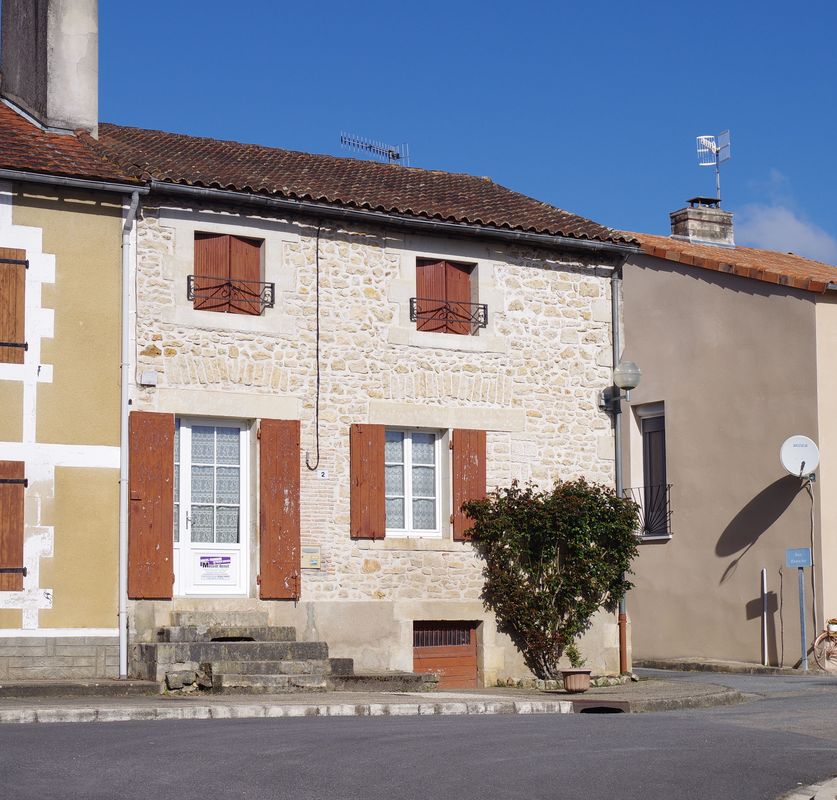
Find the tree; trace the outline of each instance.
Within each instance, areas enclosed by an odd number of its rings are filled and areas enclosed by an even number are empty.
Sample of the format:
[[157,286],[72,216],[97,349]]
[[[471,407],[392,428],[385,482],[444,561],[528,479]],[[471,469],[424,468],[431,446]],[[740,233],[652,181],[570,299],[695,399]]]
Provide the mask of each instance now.
[[556,483],[551,490],[540,490],[532,484],[520,485],[517,481],[488,495],[485,499],[467,502],[462,507],[475,522],[470,538],[485,563],[482,599],[486,607],[496,614],[499,629],[509,635],[536,677],[549,680],[558,676],[558,662],[565,649],[590,627],[593,614],[602,607],[612,611],[632,585],[625,577],[637,552],[638,506],[630,500],[617,497],[611,489],[581,479]]

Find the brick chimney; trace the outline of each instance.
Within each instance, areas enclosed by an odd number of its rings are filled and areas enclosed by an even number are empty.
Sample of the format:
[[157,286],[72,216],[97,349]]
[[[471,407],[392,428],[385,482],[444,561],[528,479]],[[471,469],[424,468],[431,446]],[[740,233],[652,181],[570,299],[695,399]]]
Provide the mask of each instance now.
[[713,198],[695,197],[687,201],[689,206],[670,213],[672,236],[675,238],[684,239],[691,242],[724,246],[734,246],[733,227],[733,213],[720,209],[720,200]]
[[82,128],[97,136],[98,104],[98,0],[2,0],[2,39],[0,53],[0,94],[21,108],[47,127],[72,130]]

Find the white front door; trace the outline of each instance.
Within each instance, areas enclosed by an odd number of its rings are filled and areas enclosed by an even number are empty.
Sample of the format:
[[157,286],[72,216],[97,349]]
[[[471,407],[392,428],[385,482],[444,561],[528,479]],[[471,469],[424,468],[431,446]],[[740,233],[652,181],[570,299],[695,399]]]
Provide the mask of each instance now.
[[248,484],[247,435],[246,425],[225,421],[221,423],[182,419],[176,421],[175,445],[174,540],[175,595],[246,595],[248,584],[248,508],[246,488]]

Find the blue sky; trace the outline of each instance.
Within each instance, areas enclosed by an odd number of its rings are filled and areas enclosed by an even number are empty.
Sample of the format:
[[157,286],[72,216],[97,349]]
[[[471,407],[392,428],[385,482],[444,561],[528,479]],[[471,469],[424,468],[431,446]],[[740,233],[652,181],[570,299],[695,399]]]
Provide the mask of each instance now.
[[668,233],[668,214],[691,196],[714,193],[713,171],[696,165],[695,135],[731,129],[734,157],[722,168],[723,207],[736,212],[736,242],[793,251],[837,264],[837,218],[832,191],[837,184],[837,57],[834,44],[837,4],[831,0],[694,3],[678,2],[453,2],[298,2],[247,0],[234,4],[213,0],[100,0],[100,118],[106,121],[338,155],[341,130],[396,143],[409,142],[413,166],[486,175],[504,185],[611,226],[653,233]]

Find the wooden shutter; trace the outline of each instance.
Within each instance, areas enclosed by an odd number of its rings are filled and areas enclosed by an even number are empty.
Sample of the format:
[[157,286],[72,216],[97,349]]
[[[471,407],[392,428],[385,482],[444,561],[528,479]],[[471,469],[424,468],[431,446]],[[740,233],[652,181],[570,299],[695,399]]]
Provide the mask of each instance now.
[[194,286],[196,294],[200,293],[202,297],[195,297],[193,304],[194,309],[224,312],[230,309],[229,281],[230,277],[230,236],[196,232],[194,254]]
[[[445,301],[446,297],[445,280],[445,262],[418,261],[416,265],[416,294],[417,330],[442,332],[446,329],[445,316]],[[435,315],[428,318],[422,318],[422,315]]]
[[260,465],[259,514],[260,564],[259,582],[261,599],[300,599],[300,421],[264,419],[260,423],[259,442]]
[[0,248],[0,341],[17,346],[0,346],[0,363],[11,363],[20,364],[24,363],[25,347],[25,308],[26,254],[24,250],[8,248]]
[[[0,461],[0,568],[23,568],[24,513],[24,462],[8,461]],[[23,587],[23,574],[4,574],[0,573],[0,591],[21,591]]]
[[230,236],[230,261],[231,299],[229,311],[233,313],[253,315],[260,315],[262,310],[260,298],[262,274],[262,242],[259,240],[234,236]]
[[384,453],[385,443],[385,428],[381,425],[352,425],[350,429],[350,531],[352,539],[384,539],[386,530]]
[[446,298],[448,305],[448,320],[446,332],[466,335],[471,333],[470,317],[471,289],[471,278],[472,266],[447,262],[445,264]]
[[173,529],[174,415],[135,411],[130,413],[129,434],[129,486],[128,595],[134,599],[168,599],[172,598],[173,572]]
[[453,509],[452,519],[454,540],[466,540],[468,536],[467,532],[473,525],[473,521],[461,509],[462,504],[468,500],[483,499],[486,495],[486,431],[457,429],[452,433]]

